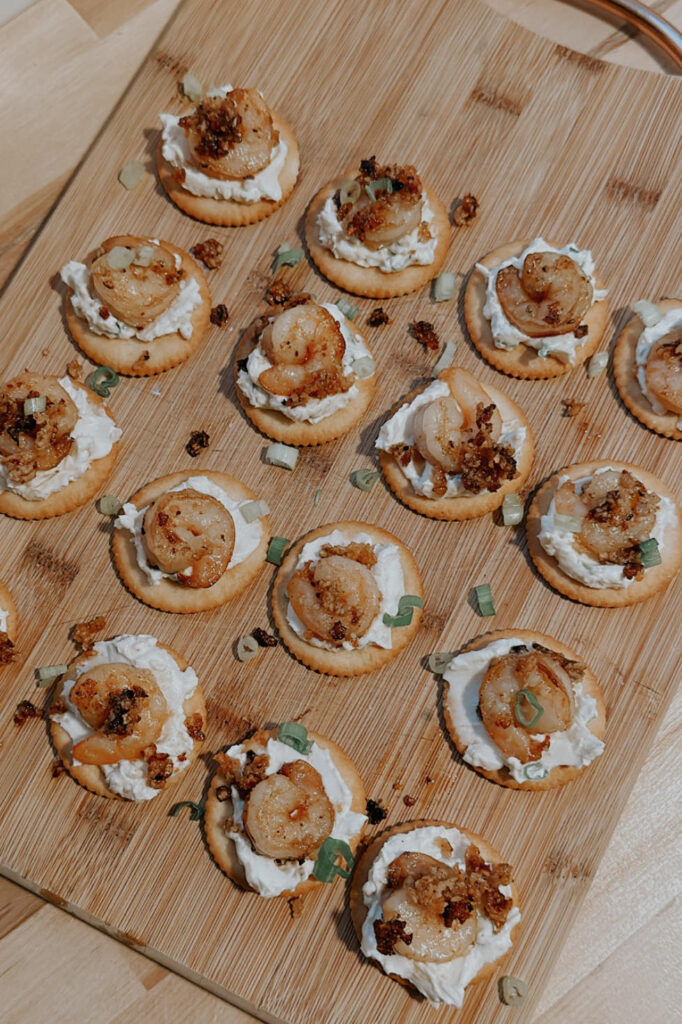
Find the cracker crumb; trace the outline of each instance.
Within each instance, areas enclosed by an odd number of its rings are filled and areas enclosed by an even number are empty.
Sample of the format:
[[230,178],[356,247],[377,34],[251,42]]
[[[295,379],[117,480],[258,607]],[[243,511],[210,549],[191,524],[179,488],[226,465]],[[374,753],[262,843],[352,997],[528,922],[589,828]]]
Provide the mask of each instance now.
[[388,315],[382,307],[376,307],[371,312],[367,320],[367,324],[371,327],[379,327],[390,324],[391,321]]
[[39,717],[40,713],[33,703],[27,700],[23,700],[17,705],[17,709],[13,717],[13,721],[16,726],[20,727],[30,718]]
[[581,411],[585,408],[586,404],[585,402],[581,402],[574,399],[561,399],[564,407],[563,416],[565,417],[572,418],[580,414]]
[[218,240],[214,238],[209,238],[192,246],[190,250],[191,254],[199,260],[209,269],[217,269],[222,265],[223,259],[223,244]]
[[223,327],[227,324],[229,317],[228,307],[222,302],[211,309],[210,318],[210,322],[216,326]]
[[209,446],[210,438],[208,433],[202,430],[202,431],[193,431],[186,446],[186,450],[191,457],[197,457],[200,453],[201,450],[206,448]]
[[395,791],[401,791],[404,787],[404,785],[400,782],[397,782],[393,783],[392,788]]
[[46,346],[46,348],[43,348],[41,354],[43,357],[47,357],[49,354],[49,350]]
[[94,636],[105,628],[106,624],[106,620],[104,616],[100,615],[91,620],[75,624],[72,629],[71,634],[71,638],[75,644],[79,645],[83,651],[91,650],[94,645]]
[[428,349],[433,350],[438,350],[440,346],[440,342],[439,337],[432,323],[423,320],[412,322],[409,326],[414,338]]
[[414,806],[417,802],[417,798],[406,794],[403,798],[403,803],[408,807]]
[[296,919],[301,916],[303,908],[303,900],[301,896],[295,896],[289,898],[287,901],[289,908],[291,919]]
[[70,378],[77,381],[81,381],[83,367],[80,361],[76,357],[67,364],[67,373]]
[[468,226],[476,217],[479,205],[477,198],[472,194],[467,193],[463,196],[458,207],[456,209],[453,216],[453,222],[456,227]]

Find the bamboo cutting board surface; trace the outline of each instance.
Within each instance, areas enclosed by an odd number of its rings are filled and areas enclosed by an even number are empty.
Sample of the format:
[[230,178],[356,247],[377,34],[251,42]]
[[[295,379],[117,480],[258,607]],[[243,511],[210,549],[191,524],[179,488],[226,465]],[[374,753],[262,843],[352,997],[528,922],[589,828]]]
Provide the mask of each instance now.
[[[32,695],[31,666],[69,659],[68,626],[97,612],[107,615],[108,632],[149,631],[181,650],[198,671],[210,699],[209,750],[236,739],[248,723],[296,717],[338,739],[356,760],[372,797],[384,797],[394,820],[443,816],[485,833],[516,866],[525,909],[521,937],[503,970],[528,979],[537,997],[671,695],[676,651],[664,643],[674,622],[673,591],[640,607],[613,612],[581,608],[553,594],[531,570],[519,538],[485,520],[461,525],[426,522],[398,506],[379,484],[368,497],[348,485],[350,470],[373,462],[370,453],[378,425],[395,399],[428,374],[432,361],[406,334],[412,318],[433,319],[443,336],[457,338],[462,365],[507,389],[527,410],[539,444],[533,484],[562,464],[606,455],[640,462],[679,490],[674,444],[650,434],[628,417],[605,377],[589,383],[581,370],[555,382],[510,382],[482,363],[461,336],[454,305],[432,307],[426,295],[385,302],[394,324],[368,334],[380,367],[380,388],[360,436],[304,453],[294,474],[261,465],[262,440],[237,411],[228,366],[237,331],[258,313],[272,251],[282,240],[293,243],[306,202],[339,167],[368,154],[414,161],[446,201],[471,190],[481,199],[481,213],[472,228],[455,233],[447,267],[464,273],[478,256],[501,241],[541,231],[551,238],[573,238],[594,249],[615,311],[639,297],[674,288],[674,107],[678,84],[602,65],[530,36],[477,4],[397,7],[329,4],[324,25],[309,6],[285,13],[264,45],[255,4],[247,15],[195,3],[184,8],[138,77],[6,294],[0,318],[6,340],[5,377],[26,366],[58,373],[75,353],[62,328],[59,295],[49,282],[65,259],[83,254],[108,234],[128,229],[169,238],[186,247],[211,234],[226,242],[227,260],[210,278],[215,302],[228,302],[233,330],[212,332],[200,355],[171,373],[145,381],[123,381],[110,403],[125,431],[122,456],[108,490],[124,497],[152,476],[190,465],[183,448],[191,429],[208,429],[212,447],[190,467],[225,469],[250,481],[271,502],[273,530],[292,538],[323,522],[351,515],[385,525],[412,546],[426,579],[427,625],[407,652],[380,674],[344,682],[310,674],[279,649],[243,667],[232,660],[233,639],[266,620],[267,572],[236,607],[180,620],[142,607],[118,584],[108,557],[107,531],[92,507],[47,524],[0,523],[4,579],[11,581],[22,618],[22,662],[3,689],[2,871],[58,898],[79,913],[268,1020],[366,1020],[370,1004],[380,1020],[449,1019],[449,1012],[430,1010],[359,958],[339,884],[309,900],[300,919],[290,923],[287,908],[235,891],[213,866],[193,824],[164,817],[173,800],[199,796],[206,777],[197,765],[178,788],[146,807],[112,805],[80,791],[68,778],[52,781],[46,736],[38,725],[6,726],[16,700]],[[486,628],[466,601],[471,586],[488,579],[499,609],[493,624],[550,631],[583,653],[603,681],[610,712],[607,753],[582,780],[557,793],[536,796],[499,790],[453,760],[438,721],[438,686],[421,664],[428,651],[456,647]],[[255,84],[295,127],[303,155],[303,174],[292,200],[260,226],[233,233],[194,224],[169,205],[149,176],[135,193],[124,193],[115,180],[122,162],[152,151],[159,109],[181,109],[175,83],[188,66],[205,81]],[[491,984],[470,991],[460,1019],[508,1019]],[[289,278],[326,299],[339,295],[303,264]],[[561,396],[588,402],[577,421],[561,418]],[[418,798],[410,811],[401,804],[402,792]],[[313,509],[312,494],[323,483],[321,502]],[[387,53],[391,64],[379,66],[372,56]],[[373,303],[361,300],[360,325]]]

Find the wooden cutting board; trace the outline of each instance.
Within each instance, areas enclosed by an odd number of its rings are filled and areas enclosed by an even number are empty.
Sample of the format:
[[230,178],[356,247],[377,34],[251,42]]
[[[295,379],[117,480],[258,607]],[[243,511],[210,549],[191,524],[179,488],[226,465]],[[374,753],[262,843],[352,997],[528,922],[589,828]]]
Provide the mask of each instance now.
[[[183,367],[147,381],[123,381],[110,403],[124,430],[122,457],[107,490],[125,497],[149,478],[180,468],[228,470],[248,481],[270,502],[274,531],[293,538],[315,526],[344,517],[366,518],[396,532],[416,552],[428,594],[424,628],[413,645],[386,670],[345,682],[307,672],[279,648],[244,666],[233,660],[234,638],[268,621],[269,570],[234,607],[180,619],[145,608],[116,580],[108,552],[108,529],[91,506],[60,520],[35,524],[1,521],[2,578],[11,583],[21,614],[21,663],[4,675],[1,707],[0,870],[262,1018],[286,1022],[450,1020],[455,1012],[429,1008],[360,959],[340,883],[312,897],[295,922],[284,905],[239,892],[214,868],[195,824],[166,817],[174,800],[200,797],[209,774],[197,764],[178,789],[143,807],[105,802],[80,790],[68,777],[52,780],[49,744],[39,722],[15,729],[10,714],[17,701],[33,695],[32,666],[70,659],[69,628],[74,622],[102,612],[109,632],[150,632],[181,650],[197,670],[209,697],[209,750],[233,742],[249,724],[295,717],[335,737],[357,762],[371,795],[390,806],[389,823],[420,817],[444,817],[484,833],[516,865],[524,913],[521,935],[503,970],[530,981],[532,997],[515,1020],[528,1019],[671,696],[678,652],[670,641],[679,620],[679,584],[641,607],[604,612],[572,604],[550,591],[530,566],[521,537],[486,520],[462,524],[430,523],[400,507],[380,484],[369,496],[350,488],[351,470],[372,463],[375,432],[393,401],[430,373],[433,360],[406,333],[412,318],[432,319],[444,338],[458,340],[458,361],[485,380],[503,387],[526,408],[538,441],[533,486],[560,465],[607,455],[641,463],[680,491],[678,449],[631,420],[606,377],[589,382],[581,369],[562,379],[539,383],[507,381],[482,362],[463,338],[456,303],[432,307],[426,293],[384,303],[394,323],[369,335],[382,377],[370,415],[360,434],[303,454],[293,475],[261,463],[264,441],[238,413],[229,366],[238,331],[260,312],[272,251],[283,241],[295,243],[308,199],[340,167],[367,155],[414,162],[447,202],[470,190],[482,201],[475,224],[455,232],[446,268],[465,274],[478,256],[504,240],[539,233],[592,247],[611,294],[615,330],[632,300],[674,290],[676,272],[674,114],[680,83],[602,64],[529,35],[477,3],[445,5],[330,3],[291,5],[272,22],[271,5],[185,4],[136,79],[5,294],[0,316],[4,342],[3,377],[24,367],[60,373],[75,353],[62,324],[58,267],[123,229],[166,237],[185,247],[212,235],[226,243],[226,261],[211,277],[214,301],[230,305],[231,328],[213,331],[200,354]],[[609,708],[607,752],[581,780],[555,794],[511,793],[486,782],[454,758],[441,730],[438,683],[422,666],[431,649],[454,649],[491,625],[550,631],[583,654],[602,680]],[[157,135],[157,111],[183,109],[176,81],[190,67],[203,81],[255,84],[295,127],[303,155],[302,178],[289,204],[262,225],[234,232],[193,224],[168,203],[150,174],[133,194],[120,189],[115,176],[126,159],[150,157]],[[470,990],[460,1021],[509,1019],[492,983]],[[491,582],[498,615],[482,623],[466,599],[473,584]],[[288,277],[325,300],[339,295],[305,263]],[[191,429],[209,431],[212,447],[194,462],[183,451]],[[588,403],[581,417],[562,418],[562,396]],[[359,299],[361,326],[373,303]]]

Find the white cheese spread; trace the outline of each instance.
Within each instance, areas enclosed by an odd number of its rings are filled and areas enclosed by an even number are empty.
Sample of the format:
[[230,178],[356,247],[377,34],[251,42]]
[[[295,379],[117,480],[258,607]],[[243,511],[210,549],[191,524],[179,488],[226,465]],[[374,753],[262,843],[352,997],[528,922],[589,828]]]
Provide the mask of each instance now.
[[[622,566],[617,564],[602,564],[588,552],[580,549],[576,545],[576,534],[555,522],[555,502],[553,498],[546,514],[541,517],[541,527],[538,539],[544,550],[557,560],[564,573],[589,587],[598,588],[618,589],[630,586],[634,581],[625,577]],[[665,497],[660,497],[655,523],[650,536],[657,540],[659,551],[663,555],[665,531],[677,523],[677,513],[674,502]],[[578,495],[592,477],[587,477],[574,481]],[[557,489],[568,480],[568,476],[564,475],[559,478]],[[610,466],[597,471],[595,475],[608,471]]]
[[8,624],[9,612],[1,607],[0,608],[0,633],[7,633]]
[[[110,640],[94,643],[94,656],[76,667],[73,678],[67,678],[63,684],[62,695],[68,708],[66,712],[52,715],[53,720],[62,726],[71,738],[72,745],[93,734],[94,730],[87,724],[69,698],[72,689],[77,679],[97,666],[112,663],[122,663],[150,671],[166,701],[169,715],[155,744],[157,752],[168,754],[173,762],[173,774],[182,771],[189,765],[189,757],[194,745],[185,725],[184,703],[195,692],[198,682],[196,674],[190,666],[182,672],[171,654],[158,646],[156,638],[148,635],[121,635]],[[147,764],[142,758],[101,766],[109,789],[127,799],[137,801],[150,800],[157,796],[159,791],[147,785]]]
[[[231,513],[235,530],[235,540],[233,552],[226,571],[244,561],[258,546],[262,537],[263,529],[259,519],[248,523],[238,509],[249,503],[252,499],[235,499],[213,481],[204,476],[195,476],[183,481],[170,489],[169,493],[189,489],[193,489],[216,499]],[[139,509],[132,503],[126,503],[115,521],[114,528],[127,529],[133,535],[138,565],[151,584],[158,585],[164,580],[176,580],[177,574],[170,574],[150,565],[142,537],[142,529],[144,517],[149,504]]]
[[[381,428],[375,446],[379,450],[389,451],[395,445],[414,445],[414,422],[416,413],[419,409],[437,399],[452,396],[446,381],[436,380],[409,403],[405,403]],[[474,493],[465,488],[460,473],[446,473],[447,488],[444,495],[435,495],[433,485],[434,466],[422,459],[423,465],[418,466],[411,460],[407,465],[400,464],[400,469],[409,481],[415,493],[431,498],[463,496],[469,496]],[[499,443],[508,445],[513,449],[514,457],[518,463],[526,436],[526,428],[513,419],[503,421]]]
[[[281,137],[272,151],[270,161],[264,168],[253,176],[242,179],[219,179],[204,173],[195,166],[186,136],[179,124],[180,116],[165,113],[160,115],[162,126],[162,154],[167,163],[176,168],[182,168],[186,173],[181,187],[195,196],[246,203],[253,203],[263,199],[278,201],[283,197],[279,177],[285,163],[288,151],[287,142]],[[229,84],[207,93],[211,97],[225,97],[233,88]]]
[[400,599],[406,593],[399,547],[389,542],[378,542],[370,535],[362,532],[349,536],[339,530],[334,530],[331,534],[317,538],[305,544],[299,556],[295,569],[297,570],[307,563],[319,561],[321,548],[326,545],[344,546],[354,542],[370,545],[377,559],[376,564],[369,570],[376,581],[381,597],[379,612],[363,636],[358,639],[355,645],[348,640],[336,645],[313,636],[308,637],[306,628],[296,614],[290,602],[287,606],[287,622],[296,634],[312,645],[330,650],[359,650],[372,644],[387,649],[392,649],[391,627],[382,622],[384,614],[396,616]]
[[74,442],[69,453],[55,466],[48,470],[38,471],[31,481],[22,484],[12,481],[5,465],[0,461],[0,492],[8,490],[27,500],[40,500],[48,497],[84,475],[93,462],[108,455],[122,433],[103,407],[90,401],[87,389],[74,384],[69,377],[59,378],[60,384],[74,402],[78,413],[78,419],[71,434]]
[[[290,420],[315,424],[343,408],[355,399],[359,393],[357,385],[353,384],[348,391],[319,398],[310,398],[297,406],[286,406],[286,396],[273,394],[262,387],[259,383],[259,376],[273,365],[264,354],[259,343],[248,355],[246,369],[238,372],[237,385],[253,407],[277,410]],[[338,324],[345,343],[345,348],[342,360],[344,376],[354,378],[352,364],[355,360],[370,357],[371,353],[361,338],[350,329],[348,323],[336,305],[329,303],[320,303],[321,307],[328,311]]]
[[[268,755],[269,759],[266,775],[277,773],[283,765],[299,760],[309,763],[321,776],[325,791],[334,809],[334,823],[331,835],[335,838],[348,842],[359,833],[366,819],[364,815],[351,811],[352,795],[328,750],[314,743],[309,754],[301,754],[288,745],[276,739],[269,738],[263,751]],[[264,897],[270,898],[291,890],[310,877],[315,865],[315,860],[305,859],[301,864],[297,861],[278,861],[257,853],[243,830],[243,814],[244,802],[233,785],[231,789],[234,823],[241,831],[230,832],[229,837],[234,843],[238,858],[243,867],[249,885]],[[241,743],[228,749],[227,756],[237,759],[242,767],[246,761],[246,754]]]
[[[637,379],[640,389],[651,405],[653,412],[657,415],[674,415],[648,390],[646,378],[646,366],[650,352],[655,343],[666,335],[682,325],[682,307],[670,310],[653,326],[645,328],[639,336],[636,346],[635,356]],[[682,429],[682,418],[677,423],[678,429]]]
[[[468,764],[492,771],[506,767],[514,780],[521,783],[546,777],[553,768],[560,766],[584,767],[603,752],[604,743],[590,731],[587,725],[598,716],[597,701],[583,691],[582,683],[574,683],[575,715],[571,726],[563,731],[551,733],[549,745],[532,765],[529,776],[525,772],[527,765],[514,757],[508,757],[499,749],[485,727],[477,712],[480,688],[493,659],[507,655],[512,649],[520,646],[532,651],[532,644],[516,638],[502,638],[478,650],[469,651],[454,657],[443,674],[443,678],[449,685],[444,701],[460,743],[466,748],[462,756]],[[547,734],[534,734],[533,739],[542,740]]]
[[[346,260],[363,267],[374,267],[386,273],[398,272],[412,265],[428,265],[433,263],[438,239],[434,234],[426,241],[420,241],[418,237],[420,225],[395,242],[375,250],[369,248],[357,239],[346,235],[342,224],[338,219],[336,207],[333,196],[328,198],[318,216],[317,223],[320,244],[329,249],[336,258]],[[422,222],[429,227],[434,219],[434,215],[424,194],[422,194]]]
[[[439,826],[428,826],[393,835],[382,846],[372,866],[362,891],[364,903],[368,910],[362,929],[361,949],[365,956],[377,960],[387,973],[397,975],[407,981],[421,992],[432,1005],[444,1004],[462,1007],[466,987],[475,977],[483,966],[500,958],[512,945],[511,933],[522,917],[517,906],[512,907],[502,928],[495,933],[491,920],[479,910],[477,938],[467,954],[445,962],[433,963],[416,961],[398,954],[385,955],[378,952],[373,922],[383,919],[382,897],[387,890],[387,873],[391,862],[403,853],[410,851],[423,853],[450,867],[465,868],[465,853],[470,843],[458,829]],[[452,854],[444,855],[442,839],[452,846]],[[511,886],[500,886],[500,892],[507,897],[511,897]]]
[[584,272],[593,289],[593,303],[603,300],[607,294],[607,289],[597,289],[594,274],[594,261],[590,250],[582,250],[572,243],[560,249],[553,247],[539,237],[531,242],[518,257],[511,258],[491,268],[476,263],[476,267],[486,278],[486,299],[482,314],[489,320],[495,348],[510,350],[522,343],[538,350],[540,356],[551,356],[561,361],[574,365],[577,348],[584,343],[574,332],[558,335],[532,338],[517,329],[506,317],[499,300],[496,287],[497,275],[501,269],[511,265],[520,271],[527,255],[537,252],[552,252],[569,256]]

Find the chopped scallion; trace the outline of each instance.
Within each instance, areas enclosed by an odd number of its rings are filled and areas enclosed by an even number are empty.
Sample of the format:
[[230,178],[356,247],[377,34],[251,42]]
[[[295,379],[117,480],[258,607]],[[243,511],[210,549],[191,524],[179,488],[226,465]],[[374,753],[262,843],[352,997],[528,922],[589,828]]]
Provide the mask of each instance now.
[[663,315],[658,306],[653,303],[646,300],[641,300],[633,304],[633,310],[641,320],[646,328],[654,326],[661,320]]
[[359,311],[358,307],[354,306],[346,299],[343,297],[335,303],[340,312],[350,321],[353,321],[356,317]]
[[445,344],[440,356],[434,367],[434,375],[436,376],[443,370],[449,368],[452,364],[457,348],[456,343],[449,339]]
[[371,376],[375,373],[376,363],[371,357],[362,357],[355,360],[351,363],[351,368],[358,378],[363,379]]
[[341,206],[348,203],[355,204],[362,194],[362,188],[359,182],[354,179],[345,179],[341,184],[339,190],[339,195]]
[[269,464],[290,470],[294,469],[298,461],[299,453],[298,449],[281,443],[274,443],[267,447],[265,453],[265,461]]
[[353,486],[363,491],[370,492],[380,476],[380,471],[373,471],[367,468],[361,468],[352,472],[350,476],[350,480]]
[[304,253],[303,249],[299,247],[289,248],[286,243],[279,246],[275,254],[274,269],[275,272],[283,266],[295,266],[303,260]]
[[258,654],[259,646],[255,638],[250,635],[240,637],[237,643],[236,651],[238,660],[245,662],[250,660]]
[[102,496],[97,503],[97,508],[100,514],[107,516],[117,516],[123,507],[122,503],[116,496],[107,494]]
[[521,979],[510,976],[502,976],[499,982],[499,996],[502,1003],[511,1006],[516,1006],[522,1004],[526,998],[528,993],[528,984]]
[[449,301],[454,297],[456,289],[456,278],[454,273],[449,272],[445,272],[436,277],[432,282],[431,291],[431,296],[434,302],[439,302]]
[[367,195],[372,202],[376,201],[377,194],[382,191],[392,195],[393,189],[393,184],[391,179],[387,177],[382,177],[366,185],[365,190]]
[[126,163],[119,172],[118,177],[119,182],[128,190],[136,188],[140,181],[143,174],[144,168],[143,163],[138,160],[133,160]]
[[41,395],[36,397],[26,399],[23,404],[23,413],[26,418],[36,413],[45,412],[47,399],[45,395]]
[[68,669],[68,665],[63,664],[48,666],[36,668],[37,685],[42,688],[47,687],[59,677],[63,675]]
[[639,547],[641,554],[641,560],[644,568],[648,568],[653,567],[662,563],[662,559],[656,538],[649,538],[639,543]]
[[568,532],[575,533],[580,532],[582,524],[582,520],[578,517],[555,513],[554,518],[554,524],[556,528]]
[[526,778],[532,781],[541,780],[547,777],[549,771],[541,762],[537,761],[528,763],[524,766],[523,773]]
[[238,507],[244,520],[248,523],[253,523],[256,519],[269,515],[270,509],[266,501],[262,500],[252,500],[244,503]]
[[[335,875],[337,874],[344,878],[349,878],[354,865],[354,857],[348,844],[342,840],[329,837],[322,844],[319,850],[313,871],[313,875],[317,880],[327,883],[333,881]],[[342,868],[337,862],[339,855],[346,861],[346,869]]]
[[[532,728],[538,723],[544,712],[544,708],[532,691],[522,688],[516,692],[514,712],[517,722],[526,728]],[[528,715],[525,706],[526,702],[533,708],[534,714]]]
[[588,362],[586,370],[586,374],[589,379],[595,378],[601,375],[607,367],[608,361],[608,352],[602,351],[594,354]]
[[398,611],[401,615],[407,612],[408,609],[415,608],[423,608],[423,599],[420,595],[402,595],[399,601],[398,607]]
[[123,246],[115,246],[106,252],[106,261],[111,270],[124,270],[131,265],[135,257],[135,252],[134,248]]
[[201,83],[196,76],[188,71],[183,77],[181,83],[182,92],[190,101],[195,102],[199,101],[202,97],[203,93],[203,88]]
[[522,522],[524,514],[524,510],[523,505],[518,494],[506,494],[502,504],[502,513],[503,521],[505,526],[515,526]]
[[283,553],[290,543],[289,539],[279,536],[274,536],[271,540],[268,549],[266,560],[271,563],[277,565],[281,565]]
[[399,628],[409,626],[412,621],[412,609],[409,609],[409,611],[403,614],[399,614],[394,616],[384,613],[383,618],[383,624],[391,628]]
[[103,366],[93,372],[90,377],[90,388],[102,397],[109,397],[110,391],[118,385],[119,381],[119,376],[111,367]]
[[481,616],[486,617],[493,616],[495,612],[491,588],[489,584],[485,583],[474,588]]
[[313,505],[316,506],[319,502],[321,496],[322,490],[322,488],[318,488],[314,493],[313,500]]
[[447,669],[454,657],[454,652],[433,652],[428,659],[428,663],[430,671],[438,675],[442,675]]
[[404,595],[399,599],[397,614],[392,616],[387,613],[383,614],[383,623],[391,628],[398,628],[410,625],[412,621],[413,613],[413,608],[423,608],[423,599],[417,595]]
[[307,755],[311,752],[313,745],[313,741],[309,739],[306,727],[296,722],[286,722],[280,724],[277,731],[277,739],[291,747],[299,753]]
[[200,820],[204,815],[204,808],[201,804],[191,801],[183,801],[173,805],[170,811],[170,816],[177,817],[180,811],[185,807],[190,808],[190,820]]
[[132,262],[134,266],[148,267],[154,258],[156,251],[156,247],[151,245],[144,245],[138,249]]

